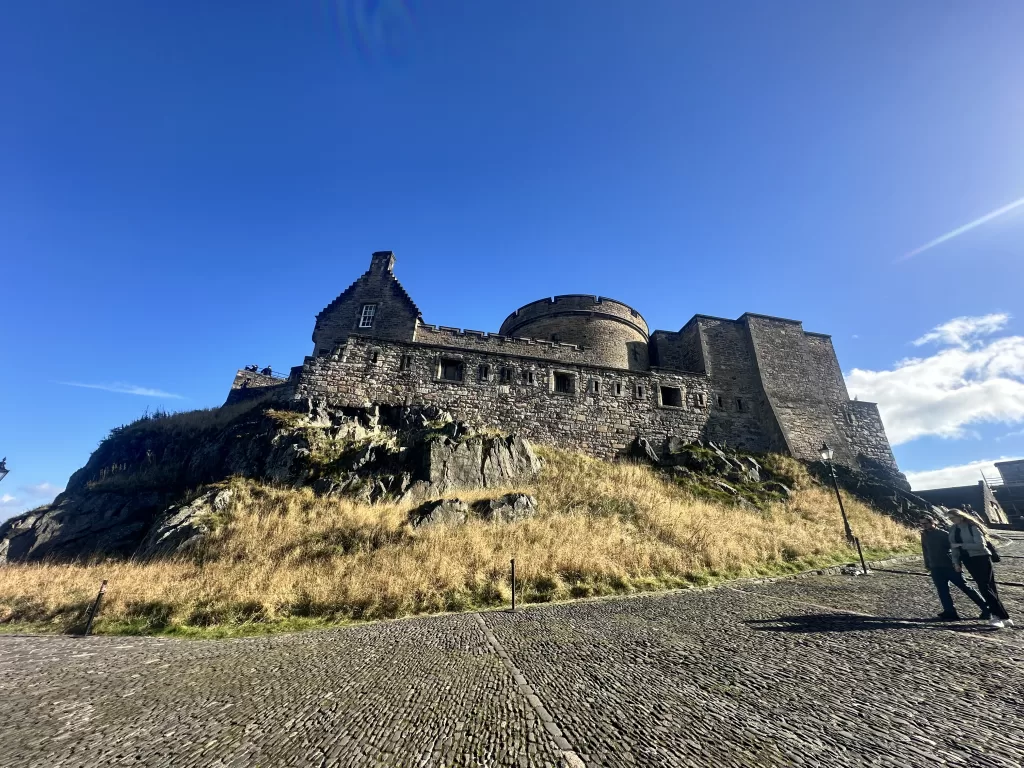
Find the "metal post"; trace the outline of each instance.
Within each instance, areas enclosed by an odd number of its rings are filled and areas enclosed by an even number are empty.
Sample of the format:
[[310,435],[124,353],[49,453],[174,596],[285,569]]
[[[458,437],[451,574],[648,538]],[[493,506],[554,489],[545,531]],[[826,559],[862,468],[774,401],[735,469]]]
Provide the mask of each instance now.
[[515,563],[514,557],[511,561],[511,587],[512,591],[511,602],[511,609],[514,613],[516,604],[516,586]]
[[855,538],[856,545],[859,555],[862,566],[862,570],[864,575],[868,575],[868,569],[867,569],[860,543],[859,538]]
[[107,580],[103,579],[97,596],[89,612],[85,629],[84,635],[89,635],[93,621],[102,597],[106,590]]
[[848,520],[842,500],[837,478],[833,465],[830,460],[829,466],[832,478],[844,525],[846,538],[849,544],[853,544],[855,540],[851,527]]

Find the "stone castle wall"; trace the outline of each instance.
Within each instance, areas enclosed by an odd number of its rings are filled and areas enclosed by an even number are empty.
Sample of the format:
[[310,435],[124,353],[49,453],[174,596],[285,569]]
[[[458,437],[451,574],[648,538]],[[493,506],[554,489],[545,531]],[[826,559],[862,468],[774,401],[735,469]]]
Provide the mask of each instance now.
[[540,339],[512,337],[441,326],[436,326],[419,323],[416,328],[415,341],[419,343],[463,349],[488,353],[518,355],[572,363],[593,364],[595,356],[579,345]]
[[838,460],[845,464],[854,465],[857,451],[838,431],[831,404],[840,400],[830,376],[822,374],[808,343],[808,337],[800,323],[753,315],[744,315],[761,384],[785,438],[789,451],[798,458],[815,459],[820,456],[820,447],[824,441],[832,447]]
[[650,367],[648,347],[648,328],[645,320],[637,311],[620,302],[603,297],[588,295],[565,295],[533,302],[513,312],[501,325],[500,334],[566,342],[583,346],[588,349],[591,362],[598,365],[642,371]]
[[746,440],[753,440],[756,434],[766,451],[786,452],[786,443],[773,414],[771,404],[766,398],[753,362],[753,354],[749,338],[741,322],[701,316],[694,325],[707,372],[716,389],[715,406],[731,416],[723,421],[723,428],[735,430]]
[[[394,255],[389,252],[374,253],[368,270],[317,316],[314,355],[294,371],[286,396],[321,399],[340,405],[436,405],[469,423],[520,432],[535,440],[606,457],[617,455],[639,435],[658,447],[668,436],[709,440],[753,451],[774,451],[817,460],[822,442],[828,442],[839,462],[854,466],[862,455],[895,469],[896,465],[876,405],[851,401],[829,336],[805,332],[800,322],[749,313],[735,320],[696,314],[679,332],[650,331],[641,314],[621,302],[592,295],[562,295],[525,305],[508,316],[497,334],[424,324],[415,305],[393,274]],[[376,308],[372,324],[364,328],[359,321],[367,304]]]
[[286,396],[290,394],[287,380],[250,371],[238,370],[225,403],[227,405],[256,399],[268,396],[272,394],[276,396]]
[[857,401],[848,401],[844,403],[832,403],[832,411],[837,430],[846,440],[853,454],[861,454],[873,460],[892,468],[896,468],[896,461],[891,449],[877,405],[873,403]]
[[656,331],[650,336],[651,358],[652,364],[671,369],[705,373],[707,369],[706,360],[707,354],[698,323],[691,321],[678,332]]
[[361,308],[367,304],[375,305],[374,323],[371,330],[374,335],[381,338],[407,341],[413,339],[420,312],[393,275],[394,256],[389,252],[378,252],[373,255],[370,268],[317,316],[313,334],[314,355],[325,354],[344,341],[350,333],[365,333],[366,329],[360,328]]
[[[323,399],[333,404],[358,406],[371,404],[414,405],[433,404],[451,412],[457,418],[471,424],[518,432],[539,443],[575,448],[597,457],[612,458],[624,451],[639,433],[659,448],[670,435],[690,440],[708,438],[711,424],[717,436],[729,444],[754,450],[766,449],[761,439],[747,445],[735,437],[744,433],[730,424],[730,413],[712,407],[710,383],[706,375],[659,371],[639,372],[501,354],[487,350],[454,349],[418,343],[397,343],[353,335],[329,357],[307,358],[299,378],[296,397]],[[462,381],[445,381],[441,376],[443,362],[460,361],[463,367]],[[555,375],[572,377],[573,392],[558,392],[555,387]],[[678,396],[678,407],[664,403]],[[512,369],[503,382],[503,369]]]

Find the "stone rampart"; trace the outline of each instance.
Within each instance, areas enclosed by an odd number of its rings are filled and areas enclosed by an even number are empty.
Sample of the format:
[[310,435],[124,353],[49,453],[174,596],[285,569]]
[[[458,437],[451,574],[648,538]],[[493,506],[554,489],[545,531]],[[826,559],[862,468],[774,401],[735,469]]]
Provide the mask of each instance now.
[[707,373],[706,359],[707,355],[704,342],[700,332],[699,322],[691,321],[678,332],[656,331],[650,336],[651,358],[652,364],[679,370]]
[[[711,392],[705,375],[656,371],[638,372],[536,358],[514,357],[489,351],[435,347],[417,343],[402,343],[352,336],[329,357],[307,358],[297,382],[296,398],[324,399],[335,405],[361,406],[375,403],[398,405],[437,405],[470,424],[518,432],[537,442],[580,450],[597,457],[610,458],[623,453],[638,434],[660,447],[670,435],[692,440],[708,437]],[[730,444],[759,451],[763,444],[745,446],[733,439]]]
[[705,366],[715,392],[714,404],[721,433],[735,435],[731,442],[758,442],[762,447],[758,450],[787,452],[787,445],[771,403],[763,391],[754,361],[754,354],[744,324],[739,321],[703,316],[697,316],[695,324],[699,334],[699,341]]
[[838,461],[855,467],[856,449],[840,434],[832,405],[841,399],[830,384],[831,378],[828,372],[821,370],[808,344],[807,335],[799,322],[748,314],[744,317],[762,387],[783,432],[789,452],[799,458],[811,460],[818,458],[822,442],[828,443],[833,449]]
[[831,404],[833,417],[838,431],[845,439],[854,454],[865,456],[895,470],[897,465],[885,432],[877,404],[855,400]]
[[419,343],[501,354],[517,355],[576,363],[593,363],[592,357],[588,350],[579,345],[548,340],[505,336],[477,331],[418,323],[414,340]]
[[290,395],[289,380],[246,370],[238,370],[224,405],[237,403],[273,395],[277,397]]

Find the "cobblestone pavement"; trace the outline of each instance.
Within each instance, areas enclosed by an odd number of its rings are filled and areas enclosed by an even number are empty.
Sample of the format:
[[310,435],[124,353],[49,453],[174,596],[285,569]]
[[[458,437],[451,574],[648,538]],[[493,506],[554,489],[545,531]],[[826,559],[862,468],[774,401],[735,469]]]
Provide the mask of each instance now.
[[[0,637],[0,766],[570,766],[1007,766],[1024,766],[1024,630],[993,631],[977,620],[948,625],[929,622],[940,606],[919,563],[905,563],[866,576],[816,576],[706,590],[536,607],[521,611],[445,616],[267,638],[204,642],[149,638]],[[1024,583],[1024,539],[1018,538],[996,570],[1001,581]],[[1011,613],[1024,620],[1024,587],[1005,586],[1001,591]],[[963,615],[974,615],[967,600],[959,601]]]

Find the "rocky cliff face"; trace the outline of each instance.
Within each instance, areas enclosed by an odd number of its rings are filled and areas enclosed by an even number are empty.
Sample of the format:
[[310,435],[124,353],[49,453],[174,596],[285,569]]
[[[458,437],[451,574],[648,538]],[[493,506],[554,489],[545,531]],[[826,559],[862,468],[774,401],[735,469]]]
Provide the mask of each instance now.
[[[697,495],[729,500],[741,505],[759,506],[774,500],[787,500],[793,489],[787,485],[792,479],[779,463],[796,461],[772,455],[761,457],[764,461],[776,466],[766,466],[750,455],[708,442],[687,442],[677,438],[670,438],[658,449],[639,437],[632,447],[634,455],[659,467]],[[832,471],[839,487],[901,523],[914,528],[922,516],[930,516],[947,523],[944,510],[911,492],[910,486],[903,474],[885,464],[861,457],[859,470],[837,464],[830,467],[822,462],[799,462],[814,481],[827,487],[833,487]]]
[[541,465],[531,446],[519,437],[475,434],[440,410],[406,408],[333,410],[308,402],[304,412],[274,410],[265,405],[248,404],[147,419],[112,431],[54,502],[0,524],[0,563],[49,559],[68,560],[97,555],[146,557],[174,552],[195,544],[208,530],[207,521],[224,502],[224,489],[203,490],[235,476],[297,487],[309,485],[322,494],[349,493],[370,502],[385,499],[424,499],[460,488],[509,487],[533,478]]
[[[519,436],[476,432],[436,408],[376,407],[334,409],[309,400],[298,410],[277,410],[265,403],[243,403],[210,410],[145,419],[112,431],[54,502],[0,524],[0,563],[81,559],[96,555],[146,558],[176,553],[197,545],[209,533],[231,492],[226,481],[235,476],[291,487],[308,486],[321,495],[345,494],[369,503],[383,501],[420,502],[410,515],[413,526],[475,517],[510,521],[534,514],[537,502],[530,496],[496,491],[530,483],[542,466],[531,445]],[[768,456],[762,460],[715,445],[672,438],[656,448],[640,438],[635,446],[638,458],[646,459],[696,495],[758,508],[789,497],[788,475],[770,463],[791,460]],[[908,525],[934,508],[911,493],[903,480],[882,467],[854,471],[837,466],[841,486]],[[452,499],[440,505],[430,500],[472,488],[495,488],[497,498],[469,504]],[[824,466],[808,466],[821,483],[832,484]]]

